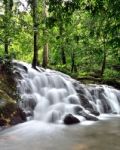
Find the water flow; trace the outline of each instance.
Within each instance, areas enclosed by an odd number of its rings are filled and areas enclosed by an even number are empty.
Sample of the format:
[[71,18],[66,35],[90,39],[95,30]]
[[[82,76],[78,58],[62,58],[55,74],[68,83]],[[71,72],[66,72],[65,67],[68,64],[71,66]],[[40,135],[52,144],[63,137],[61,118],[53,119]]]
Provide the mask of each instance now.
[[[29,117],[30,115],[30,119],[39,120],[50,122],[61,122],[66,115],[68,114],[72,114],[74,115],[81,120],[85,120],[82,118],[87,118],[86,115],[89,114],[94,111],[94,113],[92,114],[99,113],[115,113],[119,114],[120,112],[120,92],[117,90],[113,88],[103,85],[102,86],[96,85],[91,85],[87,86],[83,85],[72,79],[68,76],[62,73],[55,71],[54,71],[47,69],[45,70],[41,68],[38,68],[39,72],[31,68],[31,65],[25,64],[27,63],[14,62],[17,70],[20,74],[22,78],[18,80],[18,87],[21,97],[20,105],[24,110]],[[79,112],[82,111],[82,113]],[[84,117],[79,117],[82,116]]]

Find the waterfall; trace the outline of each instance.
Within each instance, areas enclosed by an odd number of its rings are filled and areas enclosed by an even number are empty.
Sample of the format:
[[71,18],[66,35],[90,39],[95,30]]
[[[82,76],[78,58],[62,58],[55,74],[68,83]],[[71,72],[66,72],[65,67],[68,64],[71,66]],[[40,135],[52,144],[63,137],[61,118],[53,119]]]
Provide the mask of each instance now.
[[98,116],[105,113],[112,114],[119,114],[120,112],[120,91],[106,85],[84,85],[73,79],[71,77],[60,72],[54,71],[49,69],[37,68],[39,71],[32,69],[30,65],[26,63],[14,61],[14,67],[16,71],[19,75],[20,76],[17,80],[18,85],[17,86],[21,99],[19,103],[20,106],[24,111],[28,117],[28,120],[33,119],[33,120],[37,120],[49,122],[63,122],[65,116],[72,114],[74,117],[81,121],[86,120],[97,120],[97,116]]

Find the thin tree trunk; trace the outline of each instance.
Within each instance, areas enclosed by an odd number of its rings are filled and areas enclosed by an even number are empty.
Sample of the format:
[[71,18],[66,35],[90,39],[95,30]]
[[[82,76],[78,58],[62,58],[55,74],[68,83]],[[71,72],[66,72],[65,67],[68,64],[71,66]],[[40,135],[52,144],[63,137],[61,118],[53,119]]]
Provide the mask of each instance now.
[[[61,54],[61,58],[62,64],[66,64],[66,57],[64,49],[64,46],[62,44],[64,43],[61,42],[60,48]],[[62,38],[63,31],[63,27],[61,25],[59,28],[60,39],[62,40],[63,36]]]
[[34,53],[33,57],[32,66],[33,68],[37,68],[36,67],[38,63],[38,44],[37,46],[38,39],[38,35],[35,31],[34,34]]
[[45,69],[47,67],[48,63],[48,44],[47,42],[44,46],[43,51],[43,61],[42,65]]
[[[43,47],[43,60],[42,65],[45,69],[47,67],[48,63],[48,49],[49,51],[48,46],[47,34],[47,30],[46,27],[43,31],[43,36],[47,38],[45,38],[46,40],[46,41]],[[43,3],[43,15],[45,26],[46,24],[46,18],[48,14],[47,15],[46,1],[47,0],[44,0]]]
[[61,46],[61,54],[62,64],[66,64],[66,57],[65,53],[64,48],[65,47]]
[[106,67],[106,51],[105,49],[103,60],[101,70],[101,76],[102,78]]
[[73,50],[71,57],[71,72],[77,72],[77,69],[75,61],[75,52]]
[[34,53],[33,57],[32,66],[33,68],[37,68],[36,67],[38,63],[38,29],[37,16],[37,4],[38,4],[37,0],[32,0],[32,3],[33,7],[32,5],[33,9],[32,7],[33,11],[33,30],[34,34],[33,32],[34,36],[33,35],[34,38]]
[[4,44],[4,48],[5,54],[8,54],[9,45],[8,40],[8,38],[5,38]]
[[8,15],[9,15],[9,10],[10,12],[8,5],[9,7],[9,3],[8,0],[5,1],[5,0],[4,1],[5,8],[4,21],[4,50],[5,54],[8,54],[9,45],[8,40],[8,34],[7,30],[8,30],[9,19],[10,19]]
[[106,59],[107,55],[106,52],[107,54],[106,45],[105,47],[106,42],[104,38],[104,47],[103,60],[101,70],[101,76],[102,78],[106,67]]

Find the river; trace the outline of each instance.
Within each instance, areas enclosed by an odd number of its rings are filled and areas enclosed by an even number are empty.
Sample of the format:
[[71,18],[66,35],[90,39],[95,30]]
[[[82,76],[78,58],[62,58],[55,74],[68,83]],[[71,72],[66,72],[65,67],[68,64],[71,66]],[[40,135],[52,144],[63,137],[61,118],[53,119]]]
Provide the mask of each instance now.
[[44,123],[39,121],[30,121],[13,127],[0,132],[0,150],[120,150],[120,117],[113,117],[107,116],[105,120],[102,117],[102,121],[92,122],[88,121],[83,123],[83,124],[72,125],[68,126],[61,124]]

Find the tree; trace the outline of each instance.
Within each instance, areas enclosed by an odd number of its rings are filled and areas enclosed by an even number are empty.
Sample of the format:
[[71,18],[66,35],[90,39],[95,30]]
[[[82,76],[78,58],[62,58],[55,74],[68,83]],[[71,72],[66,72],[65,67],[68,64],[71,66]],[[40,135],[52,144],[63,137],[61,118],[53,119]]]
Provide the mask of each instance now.
[[46,0],[44,0],[43,3],[43,18],[44,22],[43,20],[44,24],[43,35],[44,40],[43,49],[43,59],[42,66],[46,68],[48,64],[48,42],[47,31],[46,22],[48,14],[48,11],[46,5],[47,7],[46,2]]
[[38,0],[32,0],[28,2],[31,4],[32,11],[33,25],[33,35],[34,47],[33,51],[34,51],[32,63],[32,67],[35,68],[36,68],[36,67],[38,63],[38,33],[39,35],[38,30],[38,25],[39,27],[38,18],[37,10],[38,4]]
[[4,50],[7,55],[8,53],[8,49],[10,42],[10,30],[11,32],[10,25],[12,23],[10,23],[12,15],[13,0],[4,0],[3,2],[5,11],[4,14],[3,20],[4,24]]
[[49,10],[48,8],[49,14],[50,14],[48,19],[48,23],[50,27],[57,26],[59,31],[59,41],[60,41],[59,45],[61,57],[62,64],[66,64],[66,58],[65,47],[64,49],[65,42],[63,38],[63,34],[64,34],[67,27],[67,24],[69,24],[71,20],[71,17],[73,13],[75,10],[80,8],[80,2],[79,0],[73,1],[66,0],[68,1],[60,0],[59,1],[53,0],[49,0],[48,2]]
[[[93,23],[94,27],[94,38],[97,37],[98,41],[99,43],[100,41],[100,46],[102,51],[102,55],[103,57],[101,61],[101,77],[103,77],[105,69],[106,69],[106,64],[109,63],[107,59],[109,56],[109,54],[114,53],[115,49],[113,46],[113,43],[117,43],[114,45],[118,46],[117,44],[119,40],[118,34],[119,32],[119,30],[117,26],[119,25],[119,19],[115,16],[120,16],[119,9],[118,10],[118,5],[120,5],[120,2],[115,0],[113,3],[111,0],[107,1],[96,0],[94,5],[90,4],[89,5],[91,15],[95,18],[95,22]],[[114,34],[114,38],[113,36]]]

